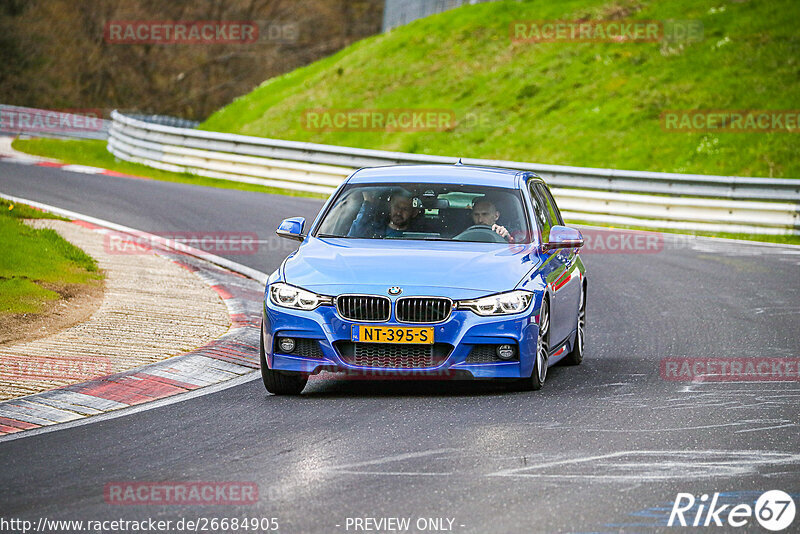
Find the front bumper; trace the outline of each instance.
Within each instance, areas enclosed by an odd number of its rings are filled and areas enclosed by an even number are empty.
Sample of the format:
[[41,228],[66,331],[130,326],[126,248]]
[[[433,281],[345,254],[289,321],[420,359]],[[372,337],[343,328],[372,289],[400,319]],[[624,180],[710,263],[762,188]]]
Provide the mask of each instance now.
[[[367,376],[384,377],[398,376],[452,378],[465,375],[477,378],[528,378],[532,372],[538,337],[537,313],[542,298],[538,295],[526,312],[509,316],[482,317],[470,311],[454,310],[446,322],[432,325],[417,325],[401,324],[393,320],[380,324],[388,326],[434,326],[435,343],[449,344],[452,348],[444,361],[434,367],[412,368],[370,367],[352,365],[345,361],[337,348],[338,342],[350,342],[352,325],[365,324],[341,318],[333,306],[322,306],[312,311],[293,310],[276,306],[266,297],[263,310],[263,342],[268,367],[274,370],[300,372],[313,374],[323,370],[351,372]],[[486,363],[474,363],[466,359],[476,345],[511,344],[517,347],[517,360]],[[321,349],[321,357],[311,358],[276,351],[274,340],[277,336],[317,341]]]

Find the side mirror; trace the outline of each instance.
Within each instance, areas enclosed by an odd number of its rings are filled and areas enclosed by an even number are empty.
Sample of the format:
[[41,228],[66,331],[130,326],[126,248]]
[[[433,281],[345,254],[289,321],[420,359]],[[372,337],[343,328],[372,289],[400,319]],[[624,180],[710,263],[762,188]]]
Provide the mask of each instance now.
[[302,233],[305,223],[305,219],[302,217],[295,217],[286,219],[281,223],[276,231],[276,234],[281,237],[299,241],[303,241],[306,236]]
[[564,226],[556,225],[551,228],[549,236],[549,241],[543,245],[542,249],[545,251],[556,249],[569,248],[579,248],[583,246],[584,242],[582,235],[578,230]]

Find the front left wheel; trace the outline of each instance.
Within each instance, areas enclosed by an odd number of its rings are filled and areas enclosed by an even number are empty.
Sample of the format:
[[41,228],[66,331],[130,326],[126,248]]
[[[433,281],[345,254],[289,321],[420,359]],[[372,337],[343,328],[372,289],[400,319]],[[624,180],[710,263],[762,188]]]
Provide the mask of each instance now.
[[518,389],[525,391],[533,391],[541,389],[545,382],[549,363],[549,334],[550,326],[549,305],[547,300],[543,299],[539,315],[539,333],[537,343],[537,348],[534,365],[531,376],[518,381]]
[[579,365],[582,363],[584,354],[586,329],[586,286],[583,286],[582,288],[578,314],[578,318],[575,342],[571,352],[561,361],[566,365]]
[[262,378],[265,387],[268,392],[277,395],[299,395],[307,384],[308,379],[308,375],[301,373],[276,371],[268,368],[265,354],[263,334],[263,327],[260,334],[260,362]]

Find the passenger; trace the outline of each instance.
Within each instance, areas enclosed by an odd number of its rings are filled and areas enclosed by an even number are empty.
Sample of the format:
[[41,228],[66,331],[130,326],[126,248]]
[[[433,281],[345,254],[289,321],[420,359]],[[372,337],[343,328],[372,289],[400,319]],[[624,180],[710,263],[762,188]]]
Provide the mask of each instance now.
[[406,231],[410,231],[421,211],[413,206],[413,196],[406,190],[396,190],[391,194],[389,204],[389,213],[383,213],[378,206],[374,194],[364,193],[364,200],[358,214],[353,222],[347,235],[351,237],[368,238],[385,238],[402,237]]

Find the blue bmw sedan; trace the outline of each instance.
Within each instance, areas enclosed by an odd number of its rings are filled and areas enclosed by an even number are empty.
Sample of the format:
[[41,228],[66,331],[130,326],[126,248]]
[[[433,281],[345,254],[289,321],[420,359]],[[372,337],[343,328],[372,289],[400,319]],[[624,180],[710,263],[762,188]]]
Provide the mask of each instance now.
[[579,252],[584,240],[579,231],[566,226],[547,185],[532,172],[458,165],[384,166],[357,170],[332,195],[306,233],[304,218],[285,219],[276,233],[301,244],[268,279],[264,299],[260,354],[263,383],[274,394],[300,394],[312,374],[328,371],[370,378],[467,378],[504,380],[518,389],[537,390],[544,384],[550,364],[581,364],[584,352],[587,280]]

